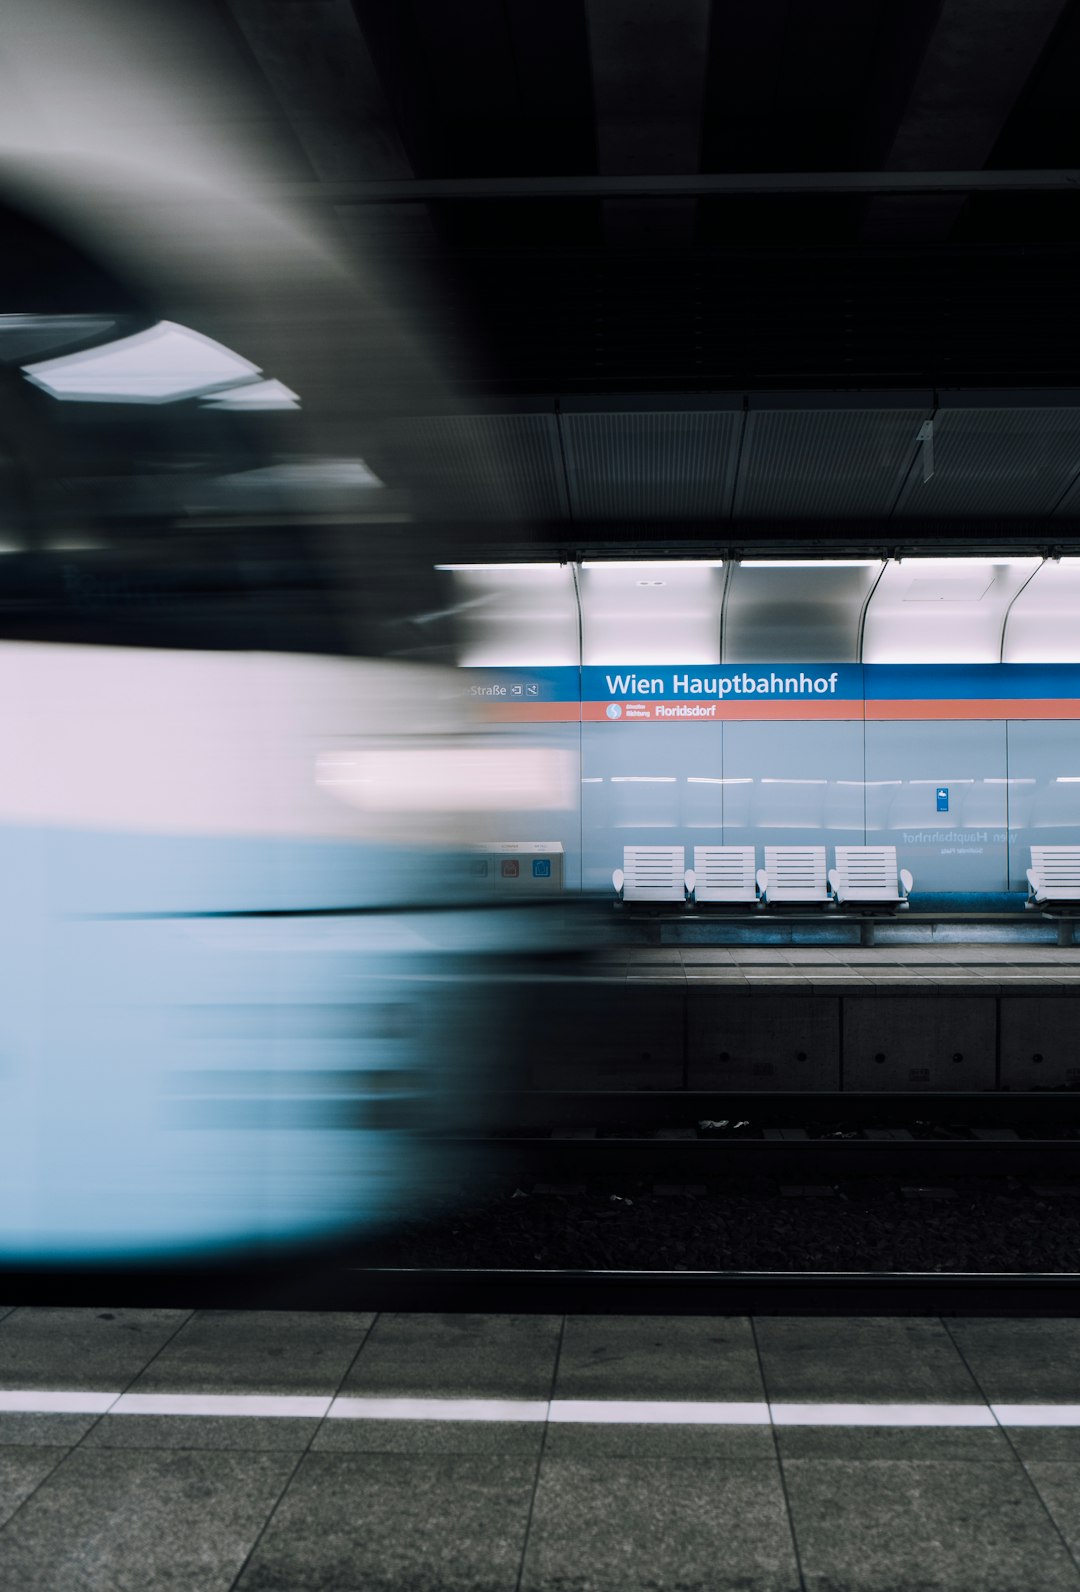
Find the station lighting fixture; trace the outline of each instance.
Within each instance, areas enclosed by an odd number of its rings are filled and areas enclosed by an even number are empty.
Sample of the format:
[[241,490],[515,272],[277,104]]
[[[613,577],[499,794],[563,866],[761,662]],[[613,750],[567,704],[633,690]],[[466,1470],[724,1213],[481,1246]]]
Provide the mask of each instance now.
[[271,379],[263,379],[215,393],[203,400],[204,407],[218,410],[241,411],[295,410],[299,408],[299,396],[280,381]]
[[310,490],[381,487],[383,483],[362,459],[327,459],[296,459],[235,473],[222,478],[231,485],[279,489]]
[[26,378],[57,399],[96,402],[164,403],[234,386],[262,375],[258,366],[216,341],[177,323],[163,321],[143,331],[90,349],[22,366]]
[[672,558],[667,559],[599,560],[587,560],[582,562],[581,567],[586,570],[619,569],[650,569],[654,568],[672,571],[687,568],[723,568],[723,560],[693,560]]
[[749,569],[826,569],[876,567],[885,561],[880,559],[847,559],[831,560],[827,559],[797,560],[745,560],[739,560],[739,567]]
[[484,572],[537,571],[559,569],[565,566],[556,561],[534,563],[444,563],[433,566],[437,571],[473,573]]
[[260,367],[214,339],[178,323],[163,320],[144,330],[84,350],[22,365],[25,378],[57,400],[102,403],[163,404],[191,398],[210,398],[216,407],[243,409],[298,408],[299,397],[282,383],[263,378]]

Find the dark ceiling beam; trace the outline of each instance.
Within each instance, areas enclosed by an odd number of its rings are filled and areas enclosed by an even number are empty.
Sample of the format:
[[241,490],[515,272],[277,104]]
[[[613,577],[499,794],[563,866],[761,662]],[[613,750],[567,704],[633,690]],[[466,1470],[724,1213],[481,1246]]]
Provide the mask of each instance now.
[[[712,0],[585,0],[592,74],[598,169],[605,177],[656,176],[699,169]],[[692,195],[682,197],[667,189],[652,193],[648,205],[605,206],[604,229],[609,241],[631,247],[688,247],[693,243],[695,211]]]
[[[896,172],[931,168],[982,167],[990,158],[999,137],[1070,0],[944,0],[883,164]],[[947,237],[964,205],[962,199],[939,197],[916,203],[881,198],[869,207],[862,230],[865,241],[938,241]]]
[[1080,169],[1060,170],[975,170],[783,173],[720,173],[551,176],[418,179],[275,184],[273,193],[285,198],[345,204],[398,204],[461,201],[585,198],[604,199],[677,199],[723,195],[794,196],[861,194],[956,195],[979,192],[1080,192]]

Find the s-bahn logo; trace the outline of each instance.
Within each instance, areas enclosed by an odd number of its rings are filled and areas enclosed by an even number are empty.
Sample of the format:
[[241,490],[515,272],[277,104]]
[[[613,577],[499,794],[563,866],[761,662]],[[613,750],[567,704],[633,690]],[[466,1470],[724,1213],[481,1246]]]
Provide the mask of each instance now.
[[606,715],[609,720],[617,720],[622,717],[623,709],[620,703],[609,703],[606,709]]

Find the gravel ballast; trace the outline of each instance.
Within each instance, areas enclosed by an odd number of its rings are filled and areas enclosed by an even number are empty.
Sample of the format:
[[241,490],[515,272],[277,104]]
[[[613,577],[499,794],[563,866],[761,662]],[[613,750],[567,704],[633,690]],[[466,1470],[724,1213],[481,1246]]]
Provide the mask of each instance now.
[[631,1184],[610,1189],[535,1185],[464,1188],[453,1208],[423,1219],[413,1215],[362,1248],[361,1263],[388,1266],[679,1270],[1057,1272],[1080,1270],[1080,1183],[1042,1191],[1012,1179],[951,1179],[944,1186],[903,1188],[895,1179],[863,1179],[838,1185],[778,1185],[762,1178],[694,1186]]

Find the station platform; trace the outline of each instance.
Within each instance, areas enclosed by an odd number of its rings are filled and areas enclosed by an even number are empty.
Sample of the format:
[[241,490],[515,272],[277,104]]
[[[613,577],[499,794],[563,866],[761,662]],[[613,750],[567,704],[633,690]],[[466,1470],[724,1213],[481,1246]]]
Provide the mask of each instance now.
[[113,1309],[9,1309],[0,1320],[0,1584],[28,1592],[166,1587],[171,1592],[517,1592],[656,1592],[662,1588],[791,1592],[801,1589],[1080,1590],[1080,1321],[1062,1320],[303,1314]]
[[1080,947],[1007,943],[989,945],[958,943],[939,945],[881,944],[873,946],[695,947],[616,946],[596,952],[596,971],[633,980],[704,981],[747,990],[763,982],[810,989],[835,986],[885,988],[901,985],[934,987],[962,984],[985,993],[1006,993],[1021,986],[1058,987],[1065,991],[1080,990]]
[[1048,1090],[1080,1088],[1080,1060],[1075,1043],[1080,947],[1009,944],[677,947],[603,944],[548,977],[519,989],[521,1067],[529,1087],[556,1090],[622,1089],[815,1092]]

